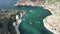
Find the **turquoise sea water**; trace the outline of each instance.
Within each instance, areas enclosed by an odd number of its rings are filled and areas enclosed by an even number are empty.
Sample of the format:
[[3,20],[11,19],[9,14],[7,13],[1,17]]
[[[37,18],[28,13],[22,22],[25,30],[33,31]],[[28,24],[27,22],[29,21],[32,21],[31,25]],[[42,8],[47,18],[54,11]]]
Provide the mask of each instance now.
[[51,15],[50,11],[49,11],[45,9],[42,8],[44,7],[39,7],[35,6],[37,7],[27,6],[23,6],[15,7],[14,4],[18,1],[16,0],[0,0],[0,9],[4,9],[15,10],[25,10],[26,14],[22,17],[22,22],[19,27],[20,33],[23,34],[53,34],[53,33],[46,29],[43,24],[43,19],[49,15]]
[[42,8],[39,9],[41,10],[33,10],[31,13],[31,10],[27,11],[26,10],[26,15],[21,18],[23,19],[21,24],[20,25],[19,29],[21,34],[53,34],[53,33],[49,31],[44,27],[43,23],[43,19],[49,15],[51,15],[51,13],[49,11]]

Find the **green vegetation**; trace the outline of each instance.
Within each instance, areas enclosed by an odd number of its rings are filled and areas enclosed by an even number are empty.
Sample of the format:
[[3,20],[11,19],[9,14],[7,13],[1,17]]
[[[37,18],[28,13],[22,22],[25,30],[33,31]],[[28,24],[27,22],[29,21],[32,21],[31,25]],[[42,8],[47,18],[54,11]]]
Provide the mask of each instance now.
[[[15,20],[16,16],[15,18],[16,14],[21,14],[19,13],[23,11],[15,10],[4,10],[4,11],[0,9],[0,13],[1,12],[4,14],[0,14],[0,26],[1,30],[0,31],[3,31],[1,32],[0,33],[4,34],[17,34],[14,26],[13,27],[13,22],[16,22],[16,18]],[[7,32],[6,33],[6,31],[7,31]],[[2,32],[3,32],[4,33],[2,33]],[[9,32],[10,33],[8,33],[8,32]]]
[[32,2],[36,2],[36,0],[31,0]]
[[13,25],[12,26],[13,20],[14,19],[9,18],[8,27],[8,31],[12,34],[17,34]]
[[4,26],[3,25],[0,21],[0,28]]
[[[10,34],[16,34],[16,32],[14,26],[12,25],[13,21],[11,18],[4,17],[3,19],[0,19],[0,28],[3,27],[3,28],[7,28],[6,31],[7,29],[9,33],[10,31]],[[4,31],[5,31],[5,30],[4,30]]]

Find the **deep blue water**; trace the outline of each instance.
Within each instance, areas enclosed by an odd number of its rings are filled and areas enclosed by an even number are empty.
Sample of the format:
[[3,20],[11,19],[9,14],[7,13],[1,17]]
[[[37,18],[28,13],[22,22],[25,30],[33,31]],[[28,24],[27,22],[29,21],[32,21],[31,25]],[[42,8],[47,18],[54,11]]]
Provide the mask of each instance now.
[[17,7],[14,7],[14,4],[18,1],[16,0],[0,0],[0,9],[13,9]]
[[41,10],[39,9],[43,7],[35,7],[31,6],[33,7],[29,6],[28,7],[26,6],[18,6],[20,7],[13,6],[16,4],[17,0],[0,0],[0,9],[4,9],[15,10]]

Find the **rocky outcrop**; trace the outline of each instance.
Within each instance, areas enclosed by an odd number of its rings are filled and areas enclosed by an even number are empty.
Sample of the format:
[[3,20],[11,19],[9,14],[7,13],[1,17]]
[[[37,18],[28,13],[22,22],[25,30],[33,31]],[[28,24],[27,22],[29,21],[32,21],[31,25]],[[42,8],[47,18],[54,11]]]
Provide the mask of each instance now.
[[17,34],[14,26],[13,27],[13,22],[16,22],[15,16],[17,16],[15,15],[21,12],[19,11],[15,10],[17,11],[11,10],[7,10],[1,9],[0,12],[1,12],[0,15],[0,34]]
[[27,6],[39,6],[40,4],[44,4],[45,2],[44,1],[46,0],[18,0],[16,4],[14,5],[17,6],[22,5],[22,6],[26,5]]

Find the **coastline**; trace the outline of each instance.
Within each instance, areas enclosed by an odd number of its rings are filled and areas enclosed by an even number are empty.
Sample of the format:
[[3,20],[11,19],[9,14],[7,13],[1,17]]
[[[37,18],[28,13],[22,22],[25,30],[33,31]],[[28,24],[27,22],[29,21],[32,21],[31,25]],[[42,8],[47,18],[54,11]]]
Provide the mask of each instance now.
[[[60,2],[55,2],[55,4],[48,4],[48,1],[45,1],[45,4],[41,4],[43,5],[39,4],[39,5],[32,3],[34,2],[29,3],[31,2],[27,3],[29,2],[24,3],[20,3],[18,2],[14,5],[17,6],[21,5],[25,6],[23,5],[32,6],[41,6],[45,9],[49,10],[52,14],[53,15],[58,15],[59,17],[60,13],[59,10],[60,12],[59,8],[60,10],[59,5],[60,7]],[[58,34],[56,32],[49,29],[47,25],[46,27],[46,23],[44,21],[44,26],[49,30],[55,34],[55,33]]]
[[[44,4],[43,2],[39,3],[41,1],[38,1],[38,0],[34,2],[30,0],[25,1],[27,0],[23,1],[24,0],[17,0],[17,3],[13,6],[41,6],[45,9],[49,10],[53,15],[58,15],[58,14],[60,10],[59,11],[60,7],[60,2],[56,2],[53,4],[51,4],[47,1],[49,0],[44,1]],[[51,2],[51,1],[50,0],[50,2]],[[60,15],[60,14],[59,13],[59,15]]]
[[20,6],[18,5],[26,6],[24,5],[29,6],[38,6],[38,4],[39,2],[34,1],[36,2],[34,2],[30,0],[25,1],[21,0],[18,0],[16,4],[14,5],[16,6]]
[[[55,4],[48,5],[48,4],[39,5],[40,6],[41,6],[45,9],[49,10],[52,14],[53,15],[58,15],[59,17],[60,13],[59,10],[60,12],[58,5],[60,4],[57,3],[56,7]],[[34,6],[31,2],[31,5],[29,5],[29,3],[26,3],[25,6],[27,4],[28,6]],[[17,6],[18,6],[18,4],[14,4]],[[23,6],[24,4],[24,3],[22,4]],[[37,6],[36,4],[35,7],[36,6]]]
[[[59,10],[60,9],[59,7],[60,7],[60,2],[56,2],[55,4],[51,4],[51,5],[44,5],[44,8],[48,10],[52,13],[52,15],[48,16],[46,18],[45,17],[43,21],[44,22],[44,25],[47,29],[54,33],[54,34],[60,34],[58,31],[55,31],[55,30],[51,30],[51,26],[50,26],[46,23],[46,21],[49,17],[51,20],[50,21],[53,20],[50,18],[51,16],[52,18],[58,18],[57,16],[60,16],[60,12],[59,12],[60,10]],[[56,23],[58,23],[56,22]],[[60,18],[59,19],[60,19]],[[54,25],[53,25],[54,26]]]

